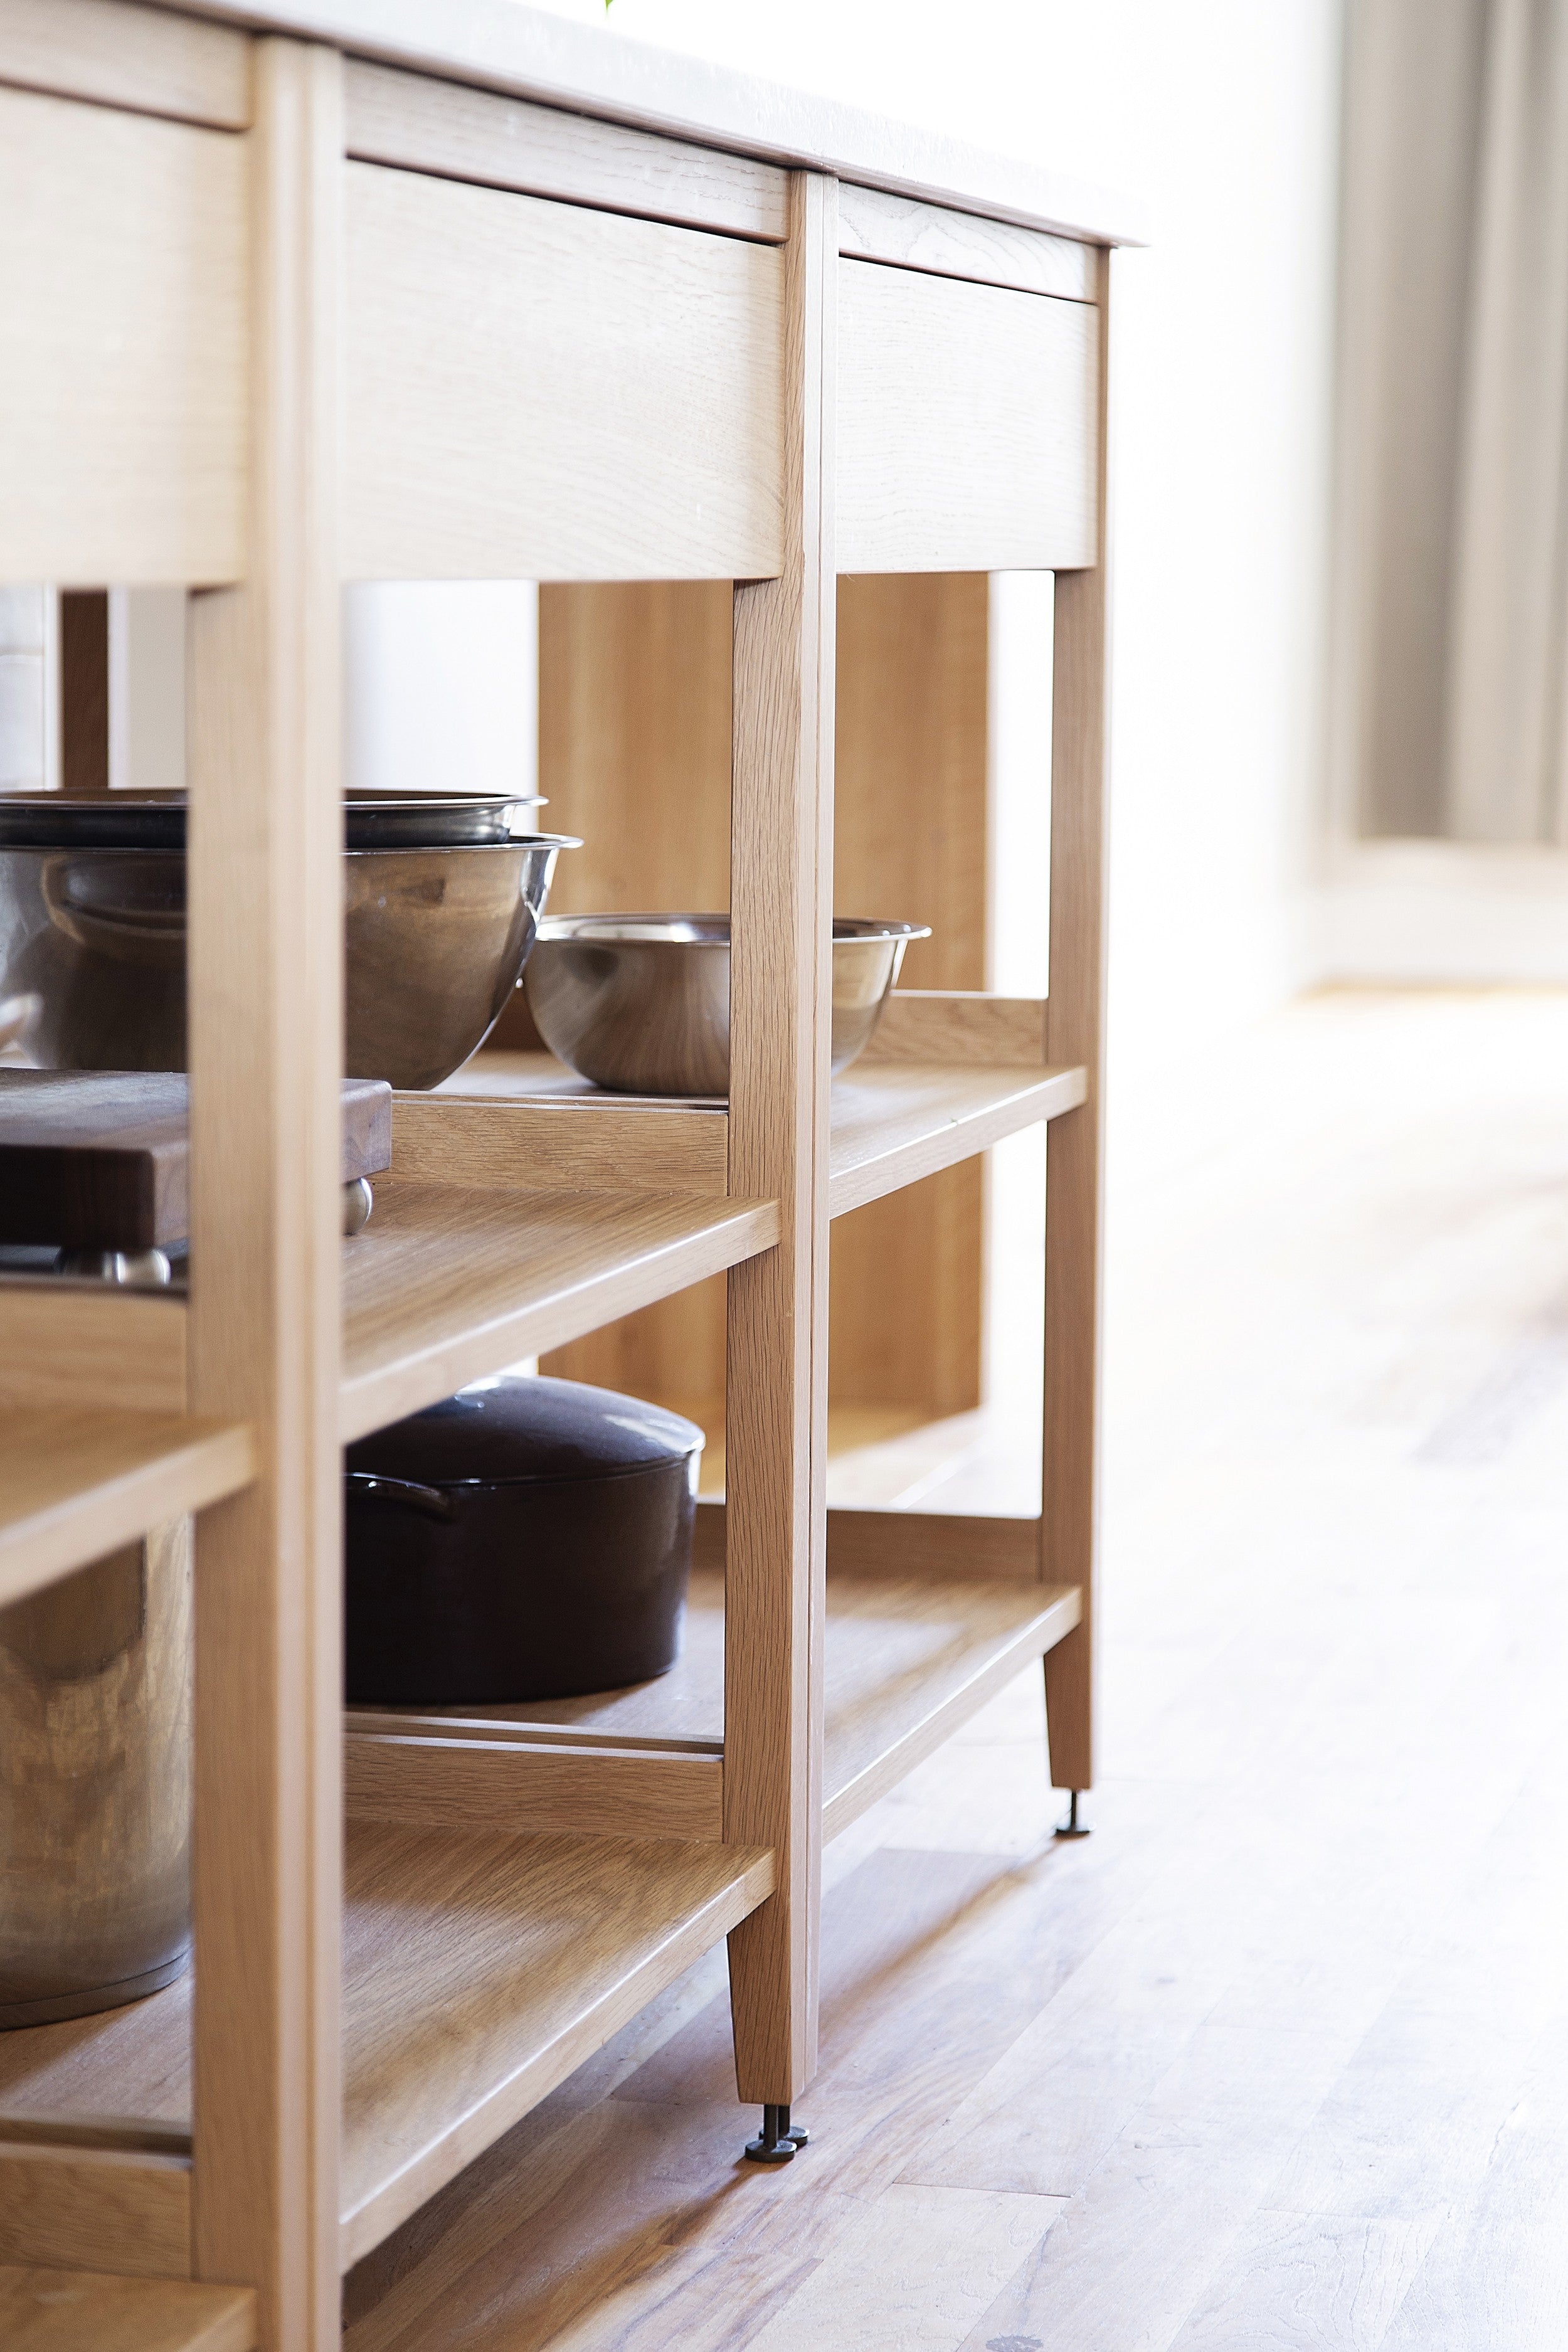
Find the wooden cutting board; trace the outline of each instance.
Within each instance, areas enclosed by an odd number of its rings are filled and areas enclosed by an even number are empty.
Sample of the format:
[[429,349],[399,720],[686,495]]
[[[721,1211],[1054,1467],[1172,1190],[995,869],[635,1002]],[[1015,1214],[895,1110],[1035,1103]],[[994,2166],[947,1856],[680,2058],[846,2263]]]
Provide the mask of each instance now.
[[[188,1235],[188,1080],[184,1073],[92,1072],[0,1069],[0,1243],[126,1251],[169,1246]],[[383,1171],[391,1165],[391,1087],[382,1081],[350,1079],[342,1087],[344,1182]]]

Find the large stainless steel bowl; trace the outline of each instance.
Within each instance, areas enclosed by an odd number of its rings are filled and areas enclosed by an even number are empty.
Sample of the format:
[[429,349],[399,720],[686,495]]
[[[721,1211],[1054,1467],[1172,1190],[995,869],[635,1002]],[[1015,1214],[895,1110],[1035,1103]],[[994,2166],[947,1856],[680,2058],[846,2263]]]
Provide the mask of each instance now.
[[[553,1054],[582,1076],[606,1089],[646,1094],[710,1097],[729,1092],[730,922],[728,916],[627,914],[554,918],[542,922],[524,982],[535,1025]],[[833,924],[831,1064],[835,1074],[847,1066],[869,1042],[910,940],[930,936],[929,927],[837,917]]]
[[[354,1076],[387,1078],[396,1087],[429,1088],[462,1065],[483,1040],[510,997],[528,957],[559,852],[575,841],[520,829],[531,801],[466,795],[386,799],[350,794],[345,812],[346,1072]],[[26,1049],[41,1067],[182,1070],[186,1065],[184,804],[178,795],[119,793],[76,800],[58,794],[0,795],[0,996],[27,994],[39,1000]]]

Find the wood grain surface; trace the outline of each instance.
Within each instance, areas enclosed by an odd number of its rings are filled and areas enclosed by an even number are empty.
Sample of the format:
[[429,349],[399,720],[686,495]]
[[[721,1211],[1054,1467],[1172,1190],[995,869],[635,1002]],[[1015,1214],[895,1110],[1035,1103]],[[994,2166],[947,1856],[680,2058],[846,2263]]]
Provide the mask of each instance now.
[[[342,2231],[331,2235],[345,2268],[479,2153],[769,1894],[773,1879],[770,1856],[715,1842],[475,1833],[360,1819],[350,1831],[344,1894]],[[128,2097],[177,2125],[191,2118],[190,1987],[184,1980],[135,2006],[70,2024],[18,2030],[0,2041],[0,2110],[93,2130]]]
[[[584,849],[564,863],[552,900],[568,911],[728,908],[731,657],[729,595],[721,583],[672,583],[545,587],[540,593],[541,788],[551,795],[552,821],[587,836]],[[946,990],[979,991],[986,971],[987,584],[984,574],[847,578],[837,583],[834,895],[837,911],[930,920],[936,936],[910,949],[905,976]],[[833,1236],[829,1393],[846,1402],[895,1395],[940,1413],[975,1405],[980,1389],[984,1173],[974,1162],[867,1212]],[[710,1397],[723,1391],[723,1291],[711,1284],[590,1334],[551,1358],[544,1370],[641,1393]],[[1044,1062],[1042,1010],[990,1013],[984,999],[943,1019],[933,996],[929,1014],[894,1006],[873,1041],[872,1055],[941,1062]],[[446,1090],[483,1091],[488,1052]],[[552,1089],[583,1087],[547,1060]],[[894,1263],[901,1278],[890,1296],[885,1269]]]
[[551,908],[568,913],[654,910],[725,911],[729,908],[733,601],[730,582],[724,579],[543,585],[539,595],[539,790],[549,798],[552,823],[584,836],[583,849],[562,860],[552,893]]
[[346,165],[346,463],[343,562],[347,578],[531,578],[543,580],[766,576],[780,564],[780,257],[773,247],[353,162]]
[[235,135],[20,91],[0,89],[0,213],[7,222],[0,290],[0,503],[6,515],[4,566],[8,579],[95,584],[107,581],[216,583],[237,577],[246,555],[246,148]]
[[247,2289],[149,2281],[61,2269],[0,2266],[0,2332],[10,2352],[251,2352],[257,2342],[255,2296]]
[[342,140],[341,59],[327,48],[270,39],[255,50],[255,125],[246,142],[249,184],[248,556],[243,585],[193,597],[187,613],[188,969],[192,1176],[190,1390],[195,1410],[247,1420],[256,1430],[262,1474],[245,1493],[197,1518],[193,1906],[195,1957],[193,2244],[195,2275],[255,2285],[264,2344],[326,2342],[337,2317],[336,2210],[340,2134],[342,1465],[336,1433],[342,1326],[343,850],[341,793],[341,584],[337,546]]
[[915,1577],[901,1582],[881,1576],[862,1580],[834,1577],[826,1657],[827,1736],[824,1769],[824,1839],[835,1838],[1028,1664],[1068,1633],[1079,1616],[1077,1591],[1023,1584],[947,1583]]
[[[824,1778],[825,1835],[835,1835],[1011,1679],[1069,1631],[1077,1618],[1077,1594],[1041,1588],[1037,1577],[987,1580],[973,1561],[943,1579],[920,1556],[901,1577],[886,1555],[873,1573],[835,1572],[826,1583]],[[633,1748],[650,1738],[725,1740],[725,1580],[721,1570],[693,1571],[683,1654],[669,1674],[628,1691],[460,1712],[476,1722],[505,1721],[519,1738],[529,1722],[610,1736]],[[956,1549],[964,1528],[976,1522],[947,1522]]]
[[827,1223],[836,560],[831,487],[836,406],[836,187],[799,173],[790,178],[789,240],[784,250],[783,568],[777,580],[738,582],[734,596],[731,912],[730,1182],[739,1192],[763,1192],[779,1200],[778,1246],[733,1271],[726,1289],[727,1543],[725,1840],[768,1847],[775,1858],[774,1895],[731,1937],[736,2083],[744,2101],[789,2104],[815,2072],[816,2039],[828,1302]]
[[1109,350],[1110,265],[1102,254],[1099,308],[1087,313],[1100,339],[1099,420],[1090,444],[1097,454],[1099,537],[1095,569],[1058,575],[1056,585],[1053,667],[1047,1047],[1050,1060],[1082,1066],[1088,1080],[1083,1106],[1047,1130],[1042,1572],[1049,1580],[1075,1582],[1083,1595],[1081,1621],[1069,1641],[1048,1655],[1046,1673],[1053,1782],[1070,1789],[1089,1789],[1094,1774],[1095,1610],[1098,1573],[1105,1035],[1110,593]]
[[352,1722],[345,1746],[345,1799],[349,1815],[395,1821],[412,1826],[526,1831],[570,1831],[584,1834],[717,1840],[721,1832],[722,1758],[660,1748],[613,1750],[602,1745],[486,1738],[474,1730],[444,1738],[354,1729]]
[[959,282],[847,257],[839,266],[841,357],[837,468],[838,562],[847,572],[1068,569],[1095,562],[1098,545],[1100,319],[1092,306]]
[[51,2264],[68,2271],[80,2265],[136,2277],[188,2279],[191,2274],[191,2165],[188,2156],[117,2149],[94,2149],[6,2141],[0,2126],[0,2263]]
[[96,1282],[68,1283],[50,1276],[28,1281],[0,1281],[0,1395],[6,1402],[38,1407],[57,1405],[68,1412],[96,1405],[183,1415],[187,1402],[187,1311],[185,1299],[171,1291],[119,1290]]
[[[932,937],[910,943],[900,977],[910,986],[977,990],[985,984],[988,951],[989,591],[982,573],[846,576],[839,584],[836,681],[834,877],[835,912],[929,923]],[[936,1413],[976,1406],[981,1395],[985,1173],[978,1160],[839,1222],[831,1239],[829,1394],[833,1402],[907,1402]],[[961,1053],[927,1055],[928,1061],[984,1060],[966,1045]]]
[[1085,1098],[1085,1073],[1074,1067],[1029,1071],[1016,1066],[996,1069],[925,1066],[891,1061],[855,1065],[834,1083],[830,1211],[836,1217],[971,1157],[1005,1136],[1072,1109]]
[[[1558,992],[1339,993],[1303,1003],[1171,1075],[1171,1095],[1134,1107],[1110,1246],[1106,1759],[1085,1843],[1052,1841],[1062,1804],[1038,1767],[1044,1695],[1026,1674],[827,1851],[820,2071],[800,2109],[810,2148],[765,2180],[740,2162],[721,1971],[696,1969],[350,2284],[348,2352],[426,2352],[445,2340],[506,2344],[509,2352],[741,2352],[762,2334],[814,2343],[853,2317],[861,2344],[1234,2352],[1542,2352],[1562,2340],[1568,2306],[1568,2076],[1564,1719],[1568,1233],[1565,1102],[1540,1074],[1568,1060],[1568,1002]],[[1056,2217],[1007,2272],[1007,2206],[949,2204],[963,2198],[1037,2200]]]
[[350,60],[346,74],[347,141],[351,157],[773,244],[785,236],[785,173],[774,166],[605,121],[359,60]]
[[[662,1108],[653,1099],[625,1101],[586,1088],[546,1055],[481,1055],[468,1066],[461,1092],[397,1097],[397,1174],[479,1187],[604,1186],[631,1170],[648,1190],[662,1182],[689,1192],[721,1193],[726,1190],[727,1120],[722,1108]],[[1084,1098],[1084,1073],[1012,1062],[992,1068],[966,1059],[922,1066],[902,1054],[855,1064],[833,1082],[830,1099],[830,1215],[837,1217],[974,1155],[1006,1135],[1070,1108]],[[962,1016],[931,1024],[951,1051],[962,1039]],[[973,1043],[983,1043],[991,1024],[984,1018],[973,1024]]]
[[991,1066],[1038,1066],[1046,1064],[1046,999],[1009,998],[976,991],[900,990],[891,992],[864,1059],[872,1062],[908,1060],[931,1064],[977,1062]]
[[399,1174],[419,1180],[508,1188],[610,1188],[634,1176],[640,1190],[668,1189],[722,1197],[728,1191],[728,1120],[722,1109],[666,1107],[649,1101],[628,1106],[600,1095],[554,1091],[554,1073],[572,1077],[548,1055],[482,1054],[465,1068],[461,1089],[398,1097],[395,1112],[395,1163]]
[[[1016,1577],[1038,1583],[1039,1518],[920,1511],[892,1505],[841,1506],[829,1503],[827,1514],[827,1574],[966,1577],[996,1581]],[[699,1494],[693,1560],[703,1569],[723,1570],[725,1552],[725,1507],[721,1495]],[[830,1417],[830,1443],[845,1415],[841,1407]],[[842,1451],[852,1454],[859,1447],[847,1444]]]
[[839,204],[840,253],[855,257],[963,279],[1085,301],[1095,299],[1095,261],[1092,247],[999,221],[913,201],[846,182],[841,184]]
[[767,1895],[773,1879],[768,1854],[714,1843],[472,1835],[359,1822],[351,1833],[345,1929],[345,2064],[342,2253],[345,2268],[408,2215]]
[[234,131],[246,130],[250,121],[249,41],[242,31],[203,22],[163,7],[127,5],[127,0],[0,0],[0,81],[110,106]]
[[[730,877],[733,591],[728,581],[545,585],[540,591],[539,683],[540,790],[550,796],[553,820],[584,835],[584,848],[562,865],[551,902],[563,912],[728,909]],[[725,1284],[715,1278],[584,1336],[541,1363],[544,1371],[643,1394],[722,1393],[725,1360]]]
[[495,1370],[769,1247],[778,1233],[777,1213],[772,1202],[654,1192],[479,1190],[388,1180],[379,1186],[375,1215],[345,1251],[345,1316],[341,1431],[343,1442],[450,1393],[468,1381]]
[[246,1486],[256,1472],[256,1451],[249,1427],[98,1406],[43,1407],[15,1403],[0,1414],[0,1606],[132,1540],[163,1520],[202,1508]]

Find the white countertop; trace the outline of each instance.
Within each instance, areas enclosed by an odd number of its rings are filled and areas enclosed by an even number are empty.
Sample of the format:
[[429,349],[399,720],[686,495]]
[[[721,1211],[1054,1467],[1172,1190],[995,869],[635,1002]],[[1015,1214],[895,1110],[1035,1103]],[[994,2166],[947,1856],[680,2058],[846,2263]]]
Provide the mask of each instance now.
[[248,27],[318,38],[357,54],[771,161],[827,171],[847,180],[1103,244],[1142,242],[1143,210],[1136,201],[978,147],[506,0],[175,0],[184,12]]

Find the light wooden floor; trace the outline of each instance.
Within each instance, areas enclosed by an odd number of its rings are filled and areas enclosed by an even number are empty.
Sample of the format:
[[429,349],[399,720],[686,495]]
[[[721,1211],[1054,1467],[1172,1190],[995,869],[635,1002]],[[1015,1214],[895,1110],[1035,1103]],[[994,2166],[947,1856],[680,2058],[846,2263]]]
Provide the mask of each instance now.
[[1086,1843],[1053,1846],[1032,1675],[830,1850],[822,2073],[801,2110],[815,2143],[778,2174],[740,2164],[721,1958],[699,1968],[348,2284],[351,2352],[1555,2352],[1568,2338],[1568,997],[1323,997],[1280,1018],[1208,1080],[1208,1139],[1176,1150],[1160,1104],[1123,1122],[1113,1182],[1108,1496],[1107,1772]]

